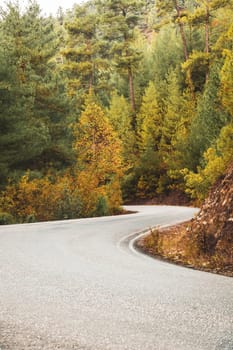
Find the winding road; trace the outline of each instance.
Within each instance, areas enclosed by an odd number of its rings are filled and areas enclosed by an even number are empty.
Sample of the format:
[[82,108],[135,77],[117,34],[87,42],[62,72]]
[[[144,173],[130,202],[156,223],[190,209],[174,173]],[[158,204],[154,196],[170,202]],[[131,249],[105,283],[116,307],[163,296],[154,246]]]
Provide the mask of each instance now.
[[56,350],[195,350],[233,350],[233,279],[177,266],[159,261],[135,251],[130,243],[137,233],[154,226],[176,223],[190,218],[197,212],[194,208],[164,206],[133,206],[126,209],[139,211],[134,214],[119,216],[42,223],[0,226],[0,350]]

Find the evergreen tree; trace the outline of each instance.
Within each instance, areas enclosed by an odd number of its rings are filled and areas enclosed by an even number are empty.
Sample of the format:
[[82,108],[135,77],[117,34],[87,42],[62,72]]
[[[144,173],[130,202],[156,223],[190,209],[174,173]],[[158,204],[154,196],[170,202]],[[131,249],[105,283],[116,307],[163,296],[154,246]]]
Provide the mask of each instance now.
[[110,103],[109,109],[107,110],[107,114],[111,124],[114,130],[117,134],[122,143],[122,156],[124,167],[124,169],[132,169],[135,162],[135,136],[132,128],[131,121],[131,110],[129,104],[123,96],[119,96],[116,91],[112,93]]
[[161,90],[162,85],[165,80],[166,83],[166,78],[169,73],[172,69],[176,70],[181,67],[181,64],[183,61],[181,43],[179,38],[174,30],[171,26],[166,26],[166,28],[162,28],[158,34],[155,37],[151,45],[151,52],[144,59],[149,61],[148,63],[151,76],[151,80],[155,81],[156,85],[160,85],[161,86],[158,92]]
[[191,124],[190,129],[190,134],[187,147],[187,159],[190,165],[192,163],[191,169],[195,170],[196,166],[200,164],[202,157],[203,153],[207,150],[216,139],[219,135],[221,129],[229,120],[229,115],[220,108],[220,103],[218,93],[220,84],[219,73],[219,64],[217,63],[211,69],[209,78],[204,91],[203,95],[199,97],[196,115]]
[[[186,73],[188,82],[190,87],[192,87],[194,91],[203,91],[205,84],[209,77],[209,72],[210,66],[213,62],[215,58],[215,54],[213,50],[214,45],[216,38],[214,29],[217,23],[216,18],[216,14],[225,7],[228,6],[228,1],[212,0],[197,0],[195,3],[196,7],[193,7],[193,11],[189,13],[187,17],[187,21],[189,25],[193,27],[197,30],[201,29],[202,33],[203,41],[203,45],[199,45],[192,53],[189,58],[183,65],[183,68]],[[218,32],[220,29],[218,27]],[[210,33],[213,32],[213,35]]]
[[161,170],[161,164],[158,150],[161,137],[162,115],[159,103],[158,93],[153,83],[149,81],[149,84],[145,91],[140,110],[137,116],[137,134],[139,151],[140,155],[137,173],[139,174],[138,185],[138,195],[142,196],[155,194],[158,184],[159,174]]
[[150,81],[148,86],[145,91],[139,113],[138,112],[137,119],[137,131],[138,137],[139,149],[143,152],[148,149],[158,150],[158,146],[160,142],[161,134],[162,117],[161,110],[159,104],[158,97],[158,93],[156,89],[154,84]]
[[50,139],[48,127],[45,123],[34,115],[34,105],[35,93],[34,82],[30,78],[33,73],[30,62],[30,53],[28,49],[24,44],[24,39],[23,35],[25,27],[18,7],[9,4],[6,11],[3,13],[3,17],[1,21],[0,37],[1,43],[0,57],[1,63],[0,71],[1,81],[1,94],[0,98],[1,108],[0,112],[1,126],[1,135],[0,139],[1,149],[1,180],[3,181],[9,173],[21,168],[22,164],[34,158],[42,153]]
[[69,96],[74,98],[78,103],[90,89],[96,92],[101,92],[101,90],[106,89],[106,79],[108,64],[105,58],[106,52],[105,43],[101,40],[98,29],[98,15],[92,3],[75,6],[75,13],[74,17],[69,19],[66,25],[66,28],[68,32],[68,37],[65,49],[61,50],[65,60],[63,68],[67,73],[68,77],[68,92]]
[[[166,106],[166,110],[164,114],[163,122],[162,127],[162,136],[160,144],[160,150],[164,155],[164,159],[169,158],[173,151],[173,147],[174,139],[176,136],[178,130],[176,129],[179,127],[181,118],[182,118],[183,100],[178,81],[176,71],[171,71],[167,77],[167,95],[165,104]],[[169,160],[166,162],[169,163]]]
[[127,76],[131,106],[133,113],[136,111],[136,106],[134,84],[134,72],[142,58],[141,53],[134,47],[135,31],[136,26],[139,22],[142,3],[137,0],[117,0],[113,1],[109,0],[98,0],[97,3],[99,10],[102,14],[102,25],[101,30],[104,39],[111,43],[109,53],[115,66],[122,76]]
[[224,107],[229,114],[233,117],[233,38],[233,25],[231,25],[225,36],[223,53],[225,57],[224,63],[221,70],[220,75],[221,82],[220,87],[220,94],[223,107]]
[[[19,6],[9,4],[7,9],[4,13],[1,25],[1,41],[4,48],[2,58],[5,62],[4,67],[4,71],[6,65],[11,66],[10,79],[10,94],[13,96],[8,98],[9,110],[8,114],[12,114],[11,118],[17,120],[18,128],[19,133],[23,133],[23,141],[24,149],[20,152],[21,145],[11,144],[14,149],[14,153],[18,155],[17,168],[24,169],[32,168],[40,170],[53,164],[58,167],[70,162],[70,155],[68,151],[68,122],[65,122],[64,114],[68,113],[68,101],[64,99],[63,84],[59,82],[58,73],[55,74],[55,64],[51,61],[56,51],[57,41],[53,27],[53,22],[51,18],[44,18],[40,16],[40,10],[37,4],[32,2],[28,6],[23,12]],[[6,112],[4,112],[4,119],[11,121],[6,116]],[[12,131],[16,123],[15,121],[12,126]],[[22,128],[18,126],[21,124]]]
[[158,16],[164,18],[166,24],[166,17],[170,17],[170,18],[173,22],[174,23],[178,25],[183,45],[183,51],[184,59],[187,60],[189,56],[187,39],[186,36],[184,25],[185,21],[183,19],[187,14],[187,7],[186,5],[187,1],[181,0],[158,0],[157,2],[156,0],[156,5]]
[[33,81],[35,92],[34,104],[33,111],[37,118],[43,121],[49,129],[50,137],[50,142],[39,159],[35,160],[42,166],[47,166],[62,167],[70,163],[72,160],[70,153],[71,142],[70,141],[71,133],[69,130],[69,120],[67,116],[70,112],[70,105],[65,93],[65,87],[62,75],[56,65],[54,58],[59,49],[58,34],[55,30],[55,21],[51,18],[43,18],[40,14],[40,8],[36,3],[32,3],[28,8],[23,17],[25,24],[25,31],[24,35],[25,45],[30,52],[30,63],[32,71],[30,78]]

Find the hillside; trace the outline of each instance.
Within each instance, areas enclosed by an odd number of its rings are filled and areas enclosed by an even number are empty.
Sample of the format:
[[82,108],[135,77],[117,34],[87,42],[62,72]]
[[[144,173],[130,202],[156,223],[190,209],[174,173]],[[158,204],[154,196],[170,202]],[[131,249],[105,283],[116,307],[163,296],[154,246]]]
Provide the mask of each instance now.
[[223,274],[233,277],[233,165],[232,163],[225,176],[216,183],[210,191],[209,195],[202,206],[197,216],[190,222],[167,229],[156,230],[146,237],[138,242],[138,248],[150,254],[163,259],[196,268]]
[[201,252],[209,254],[212,256],[215,255],[225,257],[232,260],[233,256],[233,163],[227,172],[226,176],[213,187],[203,205],[198,215],[191,224],[191,235],[197,242]]
[[[201,204],[206,198],[212,185],[222,176],[233,159],[233,70],[233,23],[233,2],[183,0],[181,12],[175,1],[101,0],[90,0],[76,5],[69,11],[60,11],[57,16],[47,16],[42,13],[38,4],[27,0],[22,7],[19,1],[8,2],[0,11],[0,224],[22,223],[110,215],[122,212],[122,203],[148,203],[182,205],[189,205],[191,200]],[[215,250],[213,236],[207,243]]]

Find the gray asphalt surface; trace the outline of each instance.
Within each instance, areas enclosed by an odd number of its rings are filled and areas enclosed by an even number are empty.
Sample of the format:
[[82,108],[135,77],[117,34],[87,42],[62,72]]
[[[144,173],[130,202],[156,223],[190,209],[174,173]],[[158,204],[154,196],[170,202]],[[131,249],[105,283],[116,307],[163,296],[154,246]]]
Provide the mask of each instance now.
[[129,247],[133,234],[153,226],[167,224],[189,219],[196,211],[191,208],[165,206],[129,207],[140,212],[135,214],[121,216],[20,225],[0,226],[0,349],[21,350],[59,349],[66,350],[187,350],[233,350],[233,279],[226,277],[180,267],[159,261],[134,251]]

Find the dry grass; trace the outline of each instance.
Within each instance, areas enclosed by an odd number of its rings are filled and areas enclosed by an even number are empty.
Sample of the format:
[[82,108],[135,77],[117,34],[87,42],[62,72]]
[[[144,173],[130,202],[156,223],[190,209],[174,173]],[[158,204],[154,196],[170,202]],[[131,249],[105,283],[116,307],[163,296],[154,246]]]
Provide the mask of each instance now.
[[216,250],[214,254],[209,254],[201,252],[198,242],[197,237],[191,234],[189,222],[164,229],[157,229],[153,231],[148,235],[137,242],[137,247],[146,253],[158,258],[181,265],[207,271],[221,274],[233,277],[233,264],[232,253],[228,250],[220,249]]

